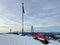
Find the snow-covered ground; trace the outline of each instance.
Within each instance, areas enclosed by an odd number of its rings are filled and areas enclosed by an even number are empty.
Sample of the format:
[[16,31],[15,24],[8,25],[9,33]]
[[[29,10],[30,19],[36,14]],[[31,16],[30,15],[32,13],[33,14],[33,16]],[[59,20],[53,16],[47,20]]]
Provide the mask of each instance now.
[[[32,38],[34,37],[28,36],[23,36],[10,34],[2,34],[4,35],[0,35],[0,45],[46,45],[41,43],[41,42],[34,39]],[[49,40],[50,43],[47,45],[60,45],[60,43],[58,41],[54,40]]]

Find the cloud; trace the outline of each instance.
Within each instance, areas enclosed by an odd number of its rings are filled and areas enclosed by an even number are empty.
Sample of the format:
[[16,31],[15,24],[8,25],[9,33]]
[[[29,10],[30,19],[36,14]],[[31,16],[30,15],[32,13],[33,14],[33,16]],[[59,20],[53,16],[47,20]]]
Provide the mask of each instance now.
[[[24,23],[25,23],[25,26],[31,26],[31,25],[34,25],[34,26],[60,26],[60,21],[59,20],[60,19],[60,16],[59,16],[60,15],[60,6],[59,6],[59,1],[56,2],[55,0],[52,1],[52,0],[50,1],[50,0],[45,0],[45,1],[44,0],[37,0],[37,1],[34,1],[34,0],[26,0],[26,1],[24,1],[25,14],[24,14]],[[23,2],[21,0],[20,1],[19,0],[17,1],[16,0],[14,1],[14,0],[12,1],[12,0],[11,1],[7,1],[7,0],[6,1],[2,1],[3,4],[2,8],[3,7],[2,9],[0,9],[0,15],[6,18],[6,19],[10,20],[6,22],[9,22],[10,21],[12,23],[12,25],[15,24],[15,22],[17,22],[17,26],[19,24],[19,25],[21,24],[21,19],[22,17],[21,16],[22,14],[21,14],[21,3]],[[8,2],[11,2],[11,3],[8,3]],[[27,4],[26,2],[28,2]],[[7,23],[9,25],[9,23]],[[10,9],[12,9],[10,10]],[[4,3],[3,2],[4,2]],[[1,6],[0,6],[1,7]],[[20,13],[19,13],[20,12]],[[13,22],[12,22],[13,21]],[[19,23],[20,23],[20,24]]]
[[7,11],[6,7],[2,6],[0,6],[0,26],[5,26],[9,25],[7,26],[13,25],[11,26],[16,25],[14,26],[21,24],[13,19],[16,17],[16,16],[8,10]]
[[[25,21],[24,22],[25,22],[25,25],[47,25],[49,23],[46,20],[49,20],[49,18],[48,19],[46,19],[47,17],[52,17],[52,14],[54,17],[55,15],[53,15],[54,14],[55,14],[54,11],[51,10],[50,9],[54,8],[54,6],[53,5],[51,6],[51,3],[50,2],[49,3],[45,4],[46,2],[48,2],[48,1],[45,1],[45,2],[44,1],[41,1],[41,2],[44,2],[44,3],[42,3],[39,5],[40,1],[38,0],[37,2],[34,2],[31,0],[31,3],[29,4],[30,6],[28,7],[28,5],[27,6],[25,5],[25,7],[27,7],[25,11],[26,11],[24,16],[25,16]],[[9,7],[12,9],[13,9],[13,8],[16,9],[17,7],[15,7],[15,3],[11,3],[14,4],[14,7],[13,7],[13,5],[10,5],[10,3],[9,3],[9,5],[6,6],[5,4],[6,8],[3,11],[2,15],[4,15],[4,17],[6,17],[8,19],[12,21],[18,22],[21,23],[21,15],[19,14],[16,15],[16,13],[15,10],[8,10],[9,9]],[[34,4],[30,5],[32,3]],[[48,6],[50,5],[51,7]],[[42,8],[40,9],[40,7]],[[19,17],[18,15],[20,15]],[[55,10],[55,9],[52,9]],[[18,4],[19,4],[20,2]],[[42,4],[44,4],[42,5]],[[40,10],[42,10],[40,11]],[[28,13],[30,13],[28,14]],[[35,20],[33,21],[33,20]],[[6,2],[6,1],[5,1]],[[9,1],[8,1],[9,2]],[[11,1],[10,2],[11,2]],[[12,1],[13,2],[13,1]],[[14,1],[15,2],[15,1]],[[38,2],[39,2],[39,3]],[[10,6],[9,5],[10,5]],[[45,6],[44,6],[45,5]],[[9,7],[8,6],[9,6]],[[15,7],[15,8],[14,7]],[[20,8],[21,8],[21,7]],[[33,8],[32,7],[33,7]],[[16,10],[17,11],[17,10]],[[49,11],[50,10],[50,11]],[[52,11],[52,12],[51,11]],[[55,11],[56,12],[56,11]],[[36,23],[37,22],[37,23]]]
[[[36,27],[45,27],[56,26],[60,26],[60,19],[59,21],[60,17],[60,7],[59,3],[60,5],[60,0],[56,1],[57,0],[24,0],[24,6],[25,10],[24,19],[24,26],[27,27],[31,26],[32,25]],[[0,26],[8,26],[6,25],[10,26],[14,26],[12,27],[17,26],[21,27],[22,21],[21,23],[22,19],[22,7],[21,9],[22,4],[21,6],[22,0],[4,0],[6,1],[2,0],[3,1],[0,0]]]
[[[29,10],[28,11],[28,15],[24,17],[26,17],[26,18],[25,22],[27,19],[29,23],[30,21],[31,25],[40,26],[44,26],[42,27],[47,26],[60,26],[60,20],[59,22],[60,16],[60,4],[59,6],[60,2],[59,4],[60,1],[58,0],[59,1],[53,0],[54,1],[50,0],[44,0],[46,1],[42,0],[36,0],[38,1],[30,0],[31,1],[27,0],[26,2],[25,0],[25,6],[26,4],[25,9]],[[27,3],[28,2],[30,3]],[[26,12],[27,12],[27,11],[26,10]]]

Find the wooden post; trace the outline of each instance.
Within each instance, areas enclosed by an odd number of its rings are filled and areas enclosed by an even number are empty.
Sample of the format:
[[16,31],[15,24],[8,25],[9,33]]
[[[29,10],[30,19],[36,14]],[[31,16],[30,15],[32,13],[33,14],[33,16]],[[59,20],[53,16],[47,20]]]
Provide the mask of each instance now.
[[10,28],[10,32],[11,34],[11,30]]

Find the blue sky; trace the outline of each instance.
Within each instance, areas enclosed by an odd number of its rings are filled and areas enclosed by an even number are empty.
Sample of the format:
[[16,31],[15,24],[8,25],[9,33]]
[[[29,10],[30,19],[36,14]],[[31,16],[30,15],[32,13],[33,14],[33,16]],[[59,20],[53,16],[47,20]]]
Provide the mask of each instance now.
[[[32,25],[35,27],[39,27],[40,29],[38,30],[43,31],[48,31],[49,32],[56,31],[54,32],[58,31],[59,33],[60,29],[60,0],[0,0],[0,29],[1,27],[5,28],[8,27],[6,28],[11,28],[15,27],[18,29],[15,30],[20,30],[21,26],[21,22],[22,12],[21,6],[23,5],[20,3],[24,2],[24,6],[25,10],[24,18],[25,22],[24,20],[24,25],[25,27],[30,27]],[[18,27],[19,28],[17,28],[17,27]],[[41,29],[41,27],[42,27],[42,28]],[[27,29],[28,28],[26,28],[26,29]],[[29,28],[29,29],[30,29],[31,28]],[[43,28],[44,28],[44,29],[43,30]]]

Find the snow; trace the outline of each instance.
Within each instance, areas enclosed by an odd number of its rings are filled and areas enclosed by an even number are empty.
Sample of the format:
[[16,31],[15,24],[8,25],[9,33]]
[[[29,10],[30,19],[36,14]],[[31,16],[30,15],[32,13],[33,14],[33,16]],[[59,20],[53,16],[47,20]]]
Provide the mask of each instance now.
[[[19,35],[7,34],[2,34],[4,35],[0,35],[0,45],[46,45],[41,43],[41,42],[34,39],[33,38],[32,36],[23,36]],[[60,45],[60,43],[58,41],[54,40],[49,40],[50,43],[47,45]]]

